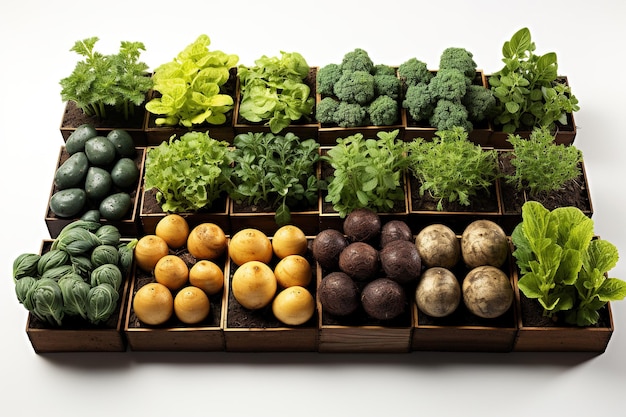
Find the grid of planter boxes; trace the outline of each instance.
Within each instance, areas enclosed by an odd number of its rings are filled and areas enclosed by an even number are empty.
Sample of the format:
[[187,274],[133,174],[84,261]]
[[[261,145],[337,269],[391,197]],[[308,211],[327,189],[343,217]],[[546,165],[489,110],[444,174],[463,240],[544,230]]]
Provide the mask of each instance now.
[[[237,56],[212,51],[215,68],[199,68],[193,83],[180,81],[180,62],[209,54],[207,37],[202,35],[173,61],[154,70],[149,87],[132,107],[142,118],[141,127],[132,127],[87,114],[69,123],[70,114],[87,106],[69,98],[60,130],[63,138],[45,217],[51,239],[44,240],[39,254],[24,254],[13,264],[18,299],[30,312],[26,331],[38,353],[70,351],[262,351],[355,352],[470,351],[605,351],[614,330],[610,302],[624,297],[626,284],[608,276],[618,251],[593,233],[591,198],[581,152],[573,146],[576,130],[573,114],[578,108],[565,77],[556,78],[556,56],[543,96],[531,98],[536,119],[530,123],[514,90],[529,86],[508,68],[487,76],[477,68],[469,50],[446,48],[436,71],[414,57],[399,66],[375,64],[364,49],[348,52],[341,63],[311,68],[298,52],[260,58],[253,67],[237,66]],[[53,303],[54,285],[31,291],[43,276],[62,283],[67,312],[60,316],[40,313]],[[88,299],[89,288],[73,282],[82,278],[94,287],[103,280],[118,290],[105,303],[102,293]],[[531,48],[529,33],[523,28],[508,43],[520,57]],[[123,277],[91,272],[102,263],[116,264]],[[91,255],[98,245],[108,243],[117,253]],[[133,265],[119,266],[130,248]],[[106,315],[97,315],[104,305],[114,305]],[[65,274],[74,273],[71,290]],[[545,118],[536,115],[543,102]],[[281,89],[276,90],[277,78],[283,77]],[[585,298],[577,288],[587,288]]]

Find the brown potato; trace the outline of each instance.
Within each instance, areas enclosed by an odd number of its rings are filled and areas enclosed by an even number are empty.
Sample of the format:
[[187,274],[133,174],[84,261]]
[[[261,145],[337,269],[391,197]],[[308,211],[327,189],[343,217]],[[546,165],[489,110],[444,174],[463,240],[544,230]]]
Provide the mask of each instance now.
[[461,299],[461,287],[455,275],[450,270],[440,267],[433,267],[424,271],[416,289],[416,304],[419,310],[428,315],[434,317],[445,317],[453,313],[459,306]]
[[502,266],[507,259],[509,248],[506,235],[501,227],[492,221],[486,220],[476,220],[466,227],[461,237],[461,251],[463,260],[468,267],[472,268],[484,265],[490,265],[498,268]]
[[506,312],[512,305],[514,296],[513,290],[508,276],[501,270],[493,266],[486,265],[477,267],[473,269],[468,273],[463,281],[462,288],[463,299],[466,306],[473,314],[483,318],[495,318],[500,316]]
[[423,264],[427,267],[441,267],[449,269],[454,267],[459,261],[461,257],[461,249],[459,240],[453,231],[448,227],[442,224],[432,224],[421,230],[416,237],[415,244],[420,255]]

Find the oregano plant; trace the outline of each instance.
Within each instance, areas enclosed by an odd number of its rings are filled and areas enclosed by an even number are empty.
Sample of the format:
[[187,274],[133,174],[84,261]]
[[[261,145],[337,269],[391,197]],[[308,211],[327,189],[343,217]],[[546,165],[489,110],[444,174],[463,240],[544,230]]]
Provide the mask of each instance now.
[[92,37],[77,41],[70,50],[85,58],[77,63],[71,75],[62,79],[60,83],[62,88],[61,95],[63,101],[72,101],[87,115],[105,119],[108,115],[108,108],[112,108],[121,113],[128,120],[134,113],[135,107],[141,105],[145,100],[146,94],[152,86],[152,80],[147,72],[149,66],[139,60],[141,51],[145,51],[144,43],[136,42],[122,41],[118,54],[105,55],[94,49],[99,37]]
[[514,186],[519,192],[528,191],[532,198],[541,193],[554,191],[563,187],[566,182],[579,177],[581,173],[582,152],[572,145],[566,146],[555,142],[553,136],[547,127],[533,129],[528,140],[517,135],[510,134],[508,140],[513,145],[513,157],[510,162],[515,168],[514,172],[505,176],[505,180]]
[[469,206],[472,198],[482,190],[488,190],[493,184],[497,176],[497,158],[494,150],[487,150],[469,140],[467,131],[462,127],[458,126],[448,130],[438,131],[435,138],[431,142],[418,137],[408,145],[408,169],[419,182],[419,193],[422,197],[427,192],[437,201],[437,210],[444,210],[444,203],[458,201],[460,205]]

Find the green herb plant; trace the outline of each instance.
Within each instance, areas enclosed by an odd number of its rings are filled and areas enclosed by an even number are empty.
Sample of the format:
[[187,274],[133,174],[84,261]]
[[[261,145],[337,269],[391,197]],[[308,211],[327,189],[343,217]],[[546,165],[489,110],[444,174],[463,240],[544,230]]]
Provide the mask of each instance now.
[[106,322],[119,306],[120,291],[124,277],[129,273],[133,258],[133,251],[138,239],[125,242],[120,241],[120,234],[115,226],[82,220],[77,220],[62,229],[60,233],[50,246],[49,251],[42,254],[24,253],[15,258],[13,264],[13,277],[17,299],[32,315],[50,326],[62,326],[67,319],[77,319],[95,325]]
[[281,57],[271,57],[263,56],[255,61],[255,66],[239,66],[238,73],[240,84],[241,101],[239,109],[239,115],[248,122],[257,123],[265,122],[269,127],[271,132],[275,134],[279,133],[294,121],[307,121],[311,118],[315,103],[315,99],[309,86],[304,82],[310,73],[310,68],[304,57],[296,52],[281,52]]
[[535,197],[540,194],[558,190],[568,181],[579,177],[581,173],[582,152],[572,145],[568,146],[554,143],[554,138],[547,127],[533,129],[528,139],[523,139],[519,135],[509,134],[508,141],[513,145],[513,156],[511,163],[515,169],[513,173],[505,176],[505,180],[516,187],[519,192],[528,191],[530,197]]
[[599,312],[609,301],[622,300],[626,295],[626,282],[616,278],[607,278],[607,274],[616,264],[619,257],[617,248],[608,241],[594,238],[594,222],[575,207],[561,207],[550,211],[537,202],[529,201],[522,208],[522,221],[514,230],[511,237],[516,249],[513,253],[520,271],[519,288],[526,297],[537,300],[543,308],[545,316],[555,319],[562,315],[566,323],[581,326],[588,326],[596,324],[600,317]]
[[504,67],[489,78],[489,83],[497,101],[497,112],[493,121],[506,133],[513,133],[519,130],[530,130],[535,127],[546,127],[553,130],[557,122],[561,125],[567,125],[567,115],[580,110],[577,98],[572,94],[571,89],[566,83],[559,81],[557,55],[554,51],[539,55],[535,53],[536,45],[532,40],[529,28],[522,28],[515,33],[510,40],[505,42],[502,49]]
[[280,226],[287,224],[291,221],[291,208],[316,205],[318,197],[318,180],[316,172],[319,155],[319,144],[313,139],[301,139],[290,131],[283,136],[270,133],[258,132],[237,135],[234,139],[234,163],[230,176],[232,182],[231,197],[234,201],[251,205],[264,204],[276,212],[275,221]]
[[205,208],[211,208],[212,204],[222,196],[229,193],[230,182],[228,175],[228,167],[232,160],[233,156],[228,143],[211,138],[208,132],[198,132],[190,131],[179,138],[175,136],[148,151],[145,164],[145,190],[157,189],[156,198],[164,212],[192,212]]
[[324,179],[327,192],[325,198],[326,202],[332,203],[333,208],[343,218],[354,209],[358,208],[367,207],[379,212],[387,212],[392,211],[395,205],[404,200],[403,178],[408,161],[405,157],[406,145],[405,141],[397,140],[398,130],[388,132],[384,131],[377,133],[377,139],[366,138],[360,133],[337,139],[337,144],[332,147],[320,158],[332,167],[333,171],[331,175]]
[[486,150],[468,140],[468,133],[462,126],[456,126],[449,130],[438,131],[435,138],[431,141],[418,138],[408,144],[408,169],[420,184],[419,191],[420,196],[429,193],[437,202],[437,210],[444,210],[444,203],[457,202],[465,206],[470,206],[472,198],[482,190],[489,191],[497,176],[497,158],[495,150]]
[[142,51],[146,51],[143,43],[122,41],[118,54],[104,55],[94,49],[99,37],[92,37],[77,41],[70,50],[85,58],[78,62],[70,76],[64,78],[59,82],[62,88],[61,95],[63,101],[72,101],[87,115],[105,119],[108,115],[107,108],[113,108],[128,120],[134,113],[136,106],[140,106],[145,100],[146,94],[152,86],[152,81],[147,72],[148,65],[138,60]]
[[196,40],[181,51],[175,59],[156,68],[153,75],[154,83],[153,89],[161,95],[153,98],[146,104],[146,109],[151,113],[163,116],[156,118],[156,125],[173,126],[180,125],[188,128],[206,123],[213,125],[223,125],[227,119],[227,113],[232,110],[234,103],[233,97],[225,89],[230,76],[230,69],[235,67],[239,59],[237,55],[216,51],[209,51],[210,39],[207,35],[200,35]]

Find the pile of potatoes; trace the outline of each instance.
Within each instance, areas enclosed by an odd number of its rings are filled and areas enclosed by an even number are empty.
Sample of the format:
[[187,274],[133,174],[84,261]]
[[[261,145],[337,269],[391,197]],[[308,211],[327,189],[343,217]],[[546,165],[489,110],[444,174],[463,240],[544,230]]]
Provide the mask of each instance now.
[[[508,276],[500,269],[508,259],[509,247],[505,232],[496,224],[488,220],[478,220],[468,225],[460,237],[444,224],[435,224],[425,227],[415,237],[406,222],[392,220],[382,224],[379,216],[369,209],[359,209],[350,213],[345,219],[342,232],[332,229],[322,230],[312,242],[313,255],[325,272],[317,292],[323,311],[338,318],[350,316],[361,307],[371,318],[384,321],[394,319],[406,311],[409,303],[407,292],[414,291],[416,305],[421,312],[433,317],[445,317],[456,311],[462,301],[470,312],[481,318],[493,318],[501,316],[511,307],[513,300],[513,290]],[[459,278],[454,271],[469,270],[465,276]]]

